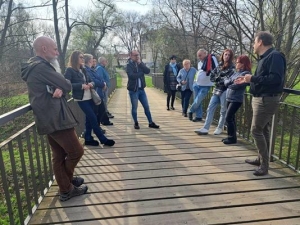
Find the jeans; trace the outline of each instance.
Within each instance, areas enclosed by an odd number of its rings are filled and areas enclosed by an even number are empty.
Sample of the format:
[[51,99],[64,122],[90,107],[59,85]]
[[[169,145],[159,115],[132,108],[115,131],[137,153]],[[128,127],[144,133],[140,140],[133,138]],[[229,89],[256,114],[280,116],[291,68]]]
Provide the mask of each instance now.
[[235,141],[237,140],[236,131],[236,122],[235,115],[239,108],[241,107],[242,103],[240,102],[227,102],[227,108],[226,117],[227,129],[228,139]]
[[105,108],[105,104],[103,100],[100,105],[95,106],[95,111],[97,118],[97,120],[100,127],[101,122],[103,123],[107,123],[109,122],[109,118],[108,118]]
[[171,107],[174,107],[175,96],[176,94],[176,90],[170,90],[167,94],[167,106],[169,109],[170,103],[170,98],[171,100]]
[[133,91],[129,91],[129,94],[132,106],[132,110],[131,111],[132,117],[135,123],[138,123],[137,116],[138,101],[140,101],[144,109],[144,112],[148,120],[149,124],[153,123],[152,119],[148,102],[146,93],[144,89],[140,89],[135,92]]
[[276,95],[276,97],[252,97],[253,118],[252,116],[251,132],[255,143],[258,150],[259,157],[262,163],[262,165],[268,168],[269,156],[268,152],[270,144],[270,122],[273,116],[277,110],[279,105],[279,101],[280,97]]
[[107,140],[107,139],[103,134],[101,129],[99,126],[97,119],[97,117],[94,110],[95,105],[92,99],[88,100],[82,101],[78,101],[79,106],[85,114],[86,116],[85,130],[86,128],[85,135],[85,140],[88,141],[92,140],[93,139],[91,133],[93,129],[94,133],[100,141],[101,143],[105,143]]
[[207,95],[209,90],[211,87],[209,86],[203,86],[195,85],[193,86],[194,94],[194,100],[189,110],[190,113],[196,113],[196,118],[202,118],[203,111],[202,107],[202,104],[201,104],[203,100]]
[[84,152],[83,146],[81,145],[75,132],[74,128],[69,129],[57,131],[47,135],[48,141],[51,147],[52,151],[52,162],[53,170],[59,189],[60,193],[64,193],[70,191],[73,187],[72,182],[74,170],[77,164],[80,160]]
[[223,129],[225,121],[226,109],[227,111],[226,102],[226,91],[225,91],[220,95],[222,96],[218,96],[214,94],[213,95],[210,100],[207,110],[206,120],[205,121],[204,128],[208,130],[209,130],[211,124],[213,120],[215,110],[219,104],[221,105],[219,122],[218,123],[218,128]]
[[189,101],[192,94],[192,91],[189,89],[185,89],[187,90],[181,91],[181,98],[182,108],[182,112],[186,114],[187,112],[188,107],[189,105]]

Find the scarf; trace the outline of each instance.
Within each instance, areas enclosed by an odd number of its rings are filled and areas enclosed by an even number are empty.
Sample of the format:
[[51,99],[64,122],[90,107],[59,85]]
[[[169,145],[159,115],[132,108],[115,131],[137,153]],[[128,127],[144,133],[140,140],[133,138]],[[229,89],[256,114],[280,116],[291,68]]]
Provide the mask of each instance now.
[[202,70],[206,72],[206,76],[209,76],[212,70],[215,69],[216,66],[214,60],[213,61],[212,56],[215,56],[211,54],[209,54],[205,59],[201,68]]
[[177,76],[177,71],[176,64],[173,64],[171,63],[169,64],[173,71],[174,76]]

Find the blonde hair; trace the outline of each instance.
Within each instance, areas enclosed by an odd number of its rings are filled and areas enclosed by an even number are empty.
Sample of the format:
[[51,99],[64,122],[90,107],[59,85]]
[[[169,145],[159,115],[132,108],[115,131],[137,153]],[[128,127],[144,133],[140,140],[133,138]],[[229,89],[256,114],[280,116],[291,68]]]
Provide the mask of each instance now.
[[188,59],[184,59],[182,63],[184,65],[188,63],[189,64],[191,64],[191,61]]

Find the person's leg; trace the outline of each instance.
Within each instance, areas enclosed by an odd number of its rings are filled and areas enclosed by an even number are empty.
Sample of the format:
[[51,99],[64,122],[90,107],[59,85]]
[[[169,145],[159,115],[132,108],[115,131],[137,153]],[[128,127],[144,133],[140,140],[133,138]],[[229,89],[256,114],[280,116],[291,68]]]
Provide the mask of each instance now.
[[268,152],[269,142],[269,127],[270,121],[272,117],[278,108],[279,104],[279,97],[253,97],[252,102],[253,114],[251,128],[251,132],[258,151],[261,162],[261,166],[259,170],[257,175],[264,175],[267,173],[269,162],[269,156]]
[[99,106],[98,104],[98,114],[99,119],[98,121],[100,126],[100,123],[108,123],[110,122],[106,112],[105,106],[105,102],[103,100]]
[[148,122],[150,125],[153,121],[152,120],[152,118],[149,105],[148,103],[147,96],[145,90],[141,90],[137,91],[139,92],[139,100],[141,103],[144,109],[144,112],[148,120]]
[[238,102],[228,102],[227,105],[227,110],[225,118],[226,118],[227,128],[228,140],[235,141],[236,141],[237,137],[236,136],[236,128],[235,115],[239,108],[241,107],[242,103]]
[[132,117],[134,121],[134,123],[138,123],[137,116],[138,100],[138,90],[137,92],[131,91],[129,91],[129,95],[132,107],[131,110]]
[[170,90],[167,94],[167,108],[169,111],[170,104],[171,92]]
[[183,111],[186,115],[187,111],[189,105],[189,101],[191,96],[193,92],[189,89],[188,89],[183,92],[185,92],[184,101],[184,109]]
[[197,97],[197,101],[195,106],[196,118],[202,118],[203,114],[202,106],[202,102],[205,98],[207,95],[210,88],[209,86],[200,86],[200,89]]
[[207,110],[207,114],[206,117],[204,127],[206,130],[210,130],[209,129],[213,120],[214,114],[217,107],[220,103],[220,99],[219,96],[213,95],[210,100]]
[[176,94],[176,90],[171,90],[171,107],[174,111],[174,103]]
[[194,85],[193,88],[193,94],[194,100],[188,112],[191,113],[197,112],[196,111],[196,107],[198,100],[198,95],[200,90],[200,86],[198,85]]
[[184,103],[185,95],[185,91],[181,91],[181,101],[182,109],[182,113],[184,113]]
[[48,135],[47,136],[50,145],[52,150],[52,160],[54,175],[59,187],[60,193],[68,192],[74,187],[71,183],[73,178],[74,170],[76,166],[85,151],[79,141],[74,128],[65,130],[57,131]]
[[94,133],[100,141],[100,142],[104,144],[106,143],[108,139],[104,136],[97,122],[97,118],[93,110],[93,108],[94,104],[92,100],[85,100],[87,101],[82,101],[78,102],[80,107],[85,114],[88,121],[91,126]]
[[225,118],[227,109],[226,94],[226,91],[224,91],[221,95],[220,97],[219,95],[221,109],[220,110],[220,117],[218,123],[218,127],[216,128],[219,128],[223,130],[225,122]]

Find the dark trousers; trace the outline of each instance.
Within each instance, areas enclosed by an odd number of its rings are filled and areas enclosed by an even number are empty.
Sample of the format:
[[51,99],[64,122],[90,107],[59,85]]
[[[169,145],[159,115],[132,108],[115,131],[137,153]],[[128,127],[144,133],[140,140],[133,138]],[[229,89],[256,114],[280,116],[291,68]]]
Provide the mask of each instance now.
[[95,115],[94,109],[95,105],[92,99],[88,100],[82,101],[78,101],[79,106],[85,114],[86,115],[86,119],[85,128],[86,128],[85,135],[85,140],[88,141],[92,140],[91,132],[93,131],[94,133],[100,141],[101,143],[105,143],[107,140],[107,139],[103,134],[101,128],[100,128],[98,123],[96,113]]
[[170,90],[167,94],[167,105],[168,109],[170,105],[170,99],[171,101],[171,107],[174,107],[175,96],[176,94],[176,90]]
[[280,96],[276,96],[272,97],[253,97],[252,100],[253,118],[252,116],[251,132],[255,143],[258,150],[258,154],[260,159],[262,163],[261,165],[267,169],[269,164],[269,156],[268,152],[270,143],[270,122],[272,117],[278,109],[279,104]]
[[107,115],[105,104],[106,103],[102,100],[101,104],[96,106],[95,107],[95,112],[97,116],[98,125],[100,126],[101,123],[108,123],[109,121],[109,119]]
[[238,140],[237,139],[236,132],[236,121],[235,117],[236,113],[241,106],[243,104],[240,102],[227,102],[227,110],[225,118],[227,125],[227,129],[228,139],[234,141]]
[[181,96],[182,102],[181,100],[182,106],[182,111],[183,113],[187,113],[187,111],[189,104],[190,98],[193,92],[189,89],[185,89],[187,90],[181,91]]
[[73,176],[74,170],[77,164],[80,160],[84,152],[83,146],[81,145],[75,132],[74,128],[69,129],[57,131],[47,135],[48,140],[52,150],[52,162],[53,170],[59,189],[60,193],[64,193],[70,191],[73,187],[71,183]]

